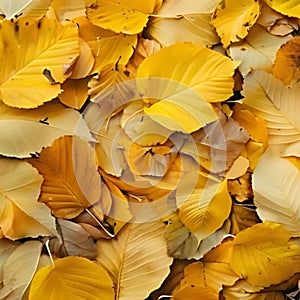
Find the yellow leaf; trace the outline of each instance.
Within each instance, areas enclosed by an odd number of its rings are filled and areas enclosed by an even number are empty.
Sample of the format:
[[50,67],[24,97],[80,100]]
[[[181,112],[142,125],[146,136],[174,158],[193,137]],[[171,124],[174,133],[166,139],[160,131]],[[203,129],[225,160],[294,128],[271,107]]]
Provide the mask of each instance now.
[[263,143],[264,147],[267,148],[268,144],[268,133],[266,125],[266,121],[262,118],[254,115],[242,105],[238,104],[236,104],[234,108],[234,112],[233,117],[239,124],[245,128],[254,141],[260,142]]
[[244,39],[247,35],[250,29],[256,21],[260,13],[260,3],[256,0],[221,0],[216,10],[212,19],[212,25],[215,27],[217,32],[220,37],[224,47],[228,47],[232,42],[236,42]]
[[38,18],[44,17],[47,13],[49,9],[50,5],[52,1],[50,0],[32,0],[29,4],[29,5],[25,7],[22,11],[22,16]]
[[12,108],[0,102],[0,123],[1,127],[0,134],[0,153],[5,156],[22,158],[26,157],[30,157],[30,152],[33,156],[36,152],[40,152],[42,148],[50,145],[55,139],[65,135],[75,135],[75,134],[83,139],[90,141],[94,141],[84,121],[79,113],[72,109],[65,108],[63,105],[55,101],[53,101],[38,108],[29,110]]
[[92,50],[90,47],[83,39],[79,38],[79,49],[80,53],[78,58],[71,70],[71,74],[70,78],[73,79],[79,79],[88,76],[93,68],[95,60],[93,55]]
[[293,37],[289,35],[281,37],[271,34],[264,28],[258,24],[254,24],[246,38],[242,41],[238,43],[233,43],[229,48],[229,53],[232,58],[233,59],[241,62],[239,69],[244,76],[253,70],[260,70],[271,71],[273,63],[275,59],[277,50],[279,49],[281,45],[291,39]]
[[205,46],[210,47],[215,44],[219,44],[219,39],[214,29],[210,24],[211,18],[211,14],[194,14],[190,15],[185,15],[181,18],[156,18],[151,21],[147,26],[146,33],[166,47],[176,43],[183,42],[192,42],[200,46]]
[[78,300],[82,299],[97,300],[114,300],[114,294],[112,280],[104,269],[95,263],[87,259],[79,257],[73,257],[72,256],[55,260],[54,266],[50,265],[39,269],[35,275],[31,284],[29,294],[29,300],[41,300],[41,294],[44,299],[52,300],[60,298],[63,299],[71,299]]
[[264,221],[270,221],[285,224],[288,229],[294,233],[292,234],[299,236],[300,232],[299,228],[300,224],[300,206],[298,203],[298,195],[300,191],[300,170],[286,159],[282,158],[277,154],[269,150],[264,154],[261,158],[253,174],[254,202],[257,208],[257,212],[260,218]]
[[110,275],[114,283],[116,300],[138,300],[146,298],[154,289],[158,288],[169,273],[169,267],[173,260],[167,254],[166,243],[163,236],[165,226],[159,221],[154,222],[136,223],[127,224],[125,228],[119,233],[116,239],[112,240],[102,240],[97,243],[98,247],[98,255],[97,259],[98,263],[104,267]]
[[280,81],[267,72],[257,70],[248,75],[245,79],[243,92],[245,97],[243,102],[246,109],[250,110],[253,114],[265,119],[268,131],[268,143],[278,145],[291,143],[299,141],[300,135],[300,120],[299,115],[298,96],[300,92],[300,85],[298,84],[291,88],[289,88]]
[[94,152],[91,146],[85,141],[81,140],[77,137],[63,137],[53,142],[51,146],[44,149],[38,158],[30,159],[30,163],[36,167],[43,176],[45,180],[43,184],[39,201],[45,203],[49,206],[56,217],[67,218],[72,218],[77,216],[86,208],[99,201],[101,192],[100,187],[100,177],[97,171],[97,167],[94,158]]
[[81,38],[86,41],[90,48],[92,49],[95,60],[95,63],[91,73],[96,73],[100,71],[103,67],[111,63],[114,64],[126,65],[133,53],[137,42],[137,35],[129,35],[119,34],[112,31],[101,28],[92,24],[87,18],[83,17],[79,17],[72,20],[77,23],[79,27],[79,34]]
[[36,107],[56,97],[60,92],[60,84],[67,78],[69,69],[74,62],[78,55],[78,33],[77,26],[71,22],[67,22],[62,25],[56,21],[53,17],[45,17],[41,19],[21,18],[13,22],[4,20],[1,24],[0,33],[0,63],[2,67],[0,71],[0,99],[5,103],[11,106],[25,108],[31,108]]
[[299,262],[300,264],[300,247],[289,241],[291,233],[285,229],[283,225],[270,222],[264,222],[253,226],[238,233],[233,243],[233,250],[230,264],[233,271],[241,277],[246,279],[251,284],[255,286],[262,286],[267,287],[279,283],[288,279],[295,273],[300,271]]
[[253,196],[252,188],[251,184],[251,175],[250,173],[246,173],[241,177],[235,180],[228,180],[228,190],[231,196],[233,196],[235,200],[239,202],[243,202],[248,200],[252,198]]
[[148,20],[149,15],[153,12],[156,4],[156,0],[139,1],[131,0],[85,0],[86,6],[86,13],[89,20],[94,24],[100,27],[111,30],[118,33],[136,34],[142,31]]
[[275,61],[273,67],[273,75],[280,80],[286,85],[292,86],[296,83],[300,81],[300,76],[299,63],[300,53],[299,49],[300,45],[300,36],[296,36],[290,40],[283,45],[281,47],[277,52]]
[[[224,243],[209,252],[204,256],[203,261],[190,264],[184,269],[184,277],[172,293],[175,299],[181,300],[186,299],[212,299],[219,300],[219,293],[222,289],[222,285],[232,285],[238,280],[238,276],[230,269],[230,259],[231,243]],[[193,298],[189,298],[189,296],[193,296]]]
[[[5,261],[3,267],[3,283],[2,281],[3,286],[0,291],[0,295],[1,299],[13,300],[14,299],[21,299],[30,283],[36,270],[38,266],[39,261],[43,245],[38,241],[27,241],[16,248],[8,257]],[[15,267],[18,265],[18,268]]]
[[229,215],[231,208],[231,198],[227,189],[227,181],[220,182],[215,179],[207,179],[202,175],[198,175],[198,181],[195,186],[195,181],[192,177],[197,175],[192,172],[189,176],[187,175],[178,185],[176,193],[176,200],[179,211],[179,216],[181,220],[192,233],[197,232],[197,237],[201,240],[207,237],[221,227],[226,219]]
[[67,79],[61,86],[63,91],[58,97],[60,101],[61,102],[65,105],[67,106],[78,110],[81,109],[84,104],[88,98],[88,82],[89,82],[91,78],[89,77],[85,77],[87,78],[79,79]]
[[165,0],[163,3],[162,7],[160,9],[157,13],[158,15],[163,17],[166,16],[171,17],[175,17],[183,15],[201,13],[212,13],[216,7],[219,1],[220,0],[204,0],[200,1],[188,0]]
[[[91,99],[93,101],[97,95],[106,90],[110,90],[113,94],[114,90],[115,89],[109,89],[109,88],[119,84],[127,80],[133,79],[129,72],[124,65],[119,65],[118,63],[114,64],[110,63],[103,67],[97,76],[92,78],[89,83],[88,86],[90,88],[88,93],[92,96]],[[101,96],[97,97],[101,99]],[[97,100],[94,101],[97,102]],[[121,89],[121,84],[120,87]]]
[[270,7],[279,12],[285,15],[287,15],[291,17],[295,17],[299,18],[300,16],[300,4],[298,0],[266,0],[266,2]]
[[41,235],[56,235],[55,219],[52,217],[48,207],[41,203],[36,202],[40,193],[40,189],[43,179],[38,173],[36,169],[26,162],[22,161],[9,159],[5,158],[1,158],[0,161],[0,189],[1,193],[0,200],[0,226],[4,236],[13,240],[28,237],[37,237]]
[[[180,87],[176,83],[184,85],[189,89],[198,92],[206,101],[213,102],[217,102],[225,100],[232,95],[233,83],[233,77],[234,71],[238,64],[221,54],[205,47],[200,47],[191,43],[179,43],[163,49],[145,59],[138,69],[137,78],[146,77],[155,77],[168,79],[170,81],[176,81],[172,85],[169,81],[170,87],[159,97],[167,97],[172,88],[178,93],[181,92]],[[197,105],[199,108],[203,106],[203,110],[212,118],[210,110],[203,104],[203,100],[199,99]],[[202,116],[203,122],[207,119]],[[162,69],[162,63],[164,67]]]

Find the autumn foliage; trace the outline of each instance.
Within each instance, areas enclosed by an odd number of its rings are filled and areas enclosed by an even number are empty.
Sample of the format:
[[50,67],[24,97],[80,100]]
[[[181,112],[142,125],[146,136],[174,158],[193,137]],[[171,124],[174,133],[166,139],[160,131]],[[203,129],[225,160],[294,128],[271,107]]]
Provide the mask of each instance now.
[[196,299],[215,300],[271,300],[298,299],[300,274],[300,112],[299,31],[300,5],[298,0],[117,0],[9,0],[1,2],[0,42],[0,299],[49,300],[63,299],[116,300]]

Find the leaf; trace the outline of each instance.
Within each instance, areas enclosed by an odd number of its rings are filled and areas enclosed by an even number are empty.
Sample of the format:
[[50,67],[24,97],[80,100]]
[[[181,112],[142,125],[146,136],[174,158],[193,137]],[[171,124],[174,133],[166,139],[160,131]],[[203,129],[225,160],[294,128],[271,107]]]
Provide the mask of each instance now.
[[[228,58],[215,51],[189,43],[179,43],[163,49],[145,59],[138,69],[137,78],[146,77],[152,77],[165,78],[171,81],[175,81],[175,84],[170,86],[171,89],[163,92],[166,92],[158,96],[165,97],[170,96],[167,92],[171,92],[174,88],[177,93],[181,92],[181,88],[180,84],[186,85],[186,88],[198,92],[207,102],[217,102],[225,100],[232,95],[234,69],[237,67],[238,63],[232,61]],[[203,106],[203,109],[210,115],[209,110],[204,105],[202,99],[199,99],[197,105],[199,108]],[[205,116],[202,116],[203,122],[205,122]],[[164,68],[160,68],[163,61]]]
[[238,280],[233,286],[229,287],[225,286],[222,292],[222,294],[225,298],[226,299],[233,299],[254,300],[284,300],[286,299],[282,293],[278,292],[272,292],[266,291],[265,293],[262,287],[253,286],[250,284],[245,280]]
[[245,77],[250,71],[255,70],[260,70],[271,71],[273,63],[275,59],[277,50],[279,49],[281,45],[291,39],[291,35],[280,37],[272,35],[261,26],[254,23],[254,25],[245,39],[241,42],[230,45],[229,49],[229,53],[232,58],[237,61],[242,61],[238,68]]
[[184,225],[180,220],[177,214],[168,219],[168,224],[166,230],[165,237],[167,241],[168,251],[168,255],[172,257],[183,259],[200,259],[205,254],[220,243],[229,232],[230,223],[226,222],[223,227],[218,230],[206,238],[202,240],[198,240],[197,232],[191,233]]
[[89,77],[85,77],[87,78],[79,79],[67,79],[62,85],[62,92],[58,97],[61,103],[71,108],[77,109],[77,110],[81,109],[84,104],[88,98],[88,87],[87,85],[91,78]]
[[270,7],[279,12],[285,15],[292,16],[290,17],[295,17],[299,18],[300,16],[300,5],[298,1],[296,0],[266,0],[266,2]]
[[268,133],[268,140],[269,144],[283,144],[292,143],[299,140],[300,136],[300,121],[298,111],[298,97],[300,90],[300,84],[296,85],[292,88],[288,88],[279,80],[275,78],[270,74],[264,71],[254,71],[245,78],[244,89],[243,93],[245,96],[243,103],[245,104],[245,108],[249,110],[254,114],[265,119],[267,123]]
[[0,241],[0,283],[3,288],[3,266],[7,259],[10,255],[20,244],[21,243],[11,241],[11,240],[3,238],[1,238]]
[[[133,78],[130,74],[129,72],[124,65],[119,65],[118,63],[114,64],[110,63],[101,69],[100,73],[96,76],[92,78],[88,84],[89,89],[88,93],[92,96],[91,98],[92,102],[97,96],[99,94],[104,91],[127,80],[129,80]],[[113,89],[110,90],[113,91]]]
[[115,289],[116,299],[125,300],[125,299],[136,300],[144,299],[152,291],[160,286],[162,282],[169,272],[169,267],[173,260],[167,256],[166,244],[163,237],[164,227],[158,220],[157,222],[133,223],[128,224],[118,235],[116,239],[112,240],[102,240],[97,242],[98,248],[98,255],[97,262],[107,270],[113,280]]
[[136,34],[142,31],[148,20],[149,15],[153,12],[155,7],[156,1],[154,0],[149,0],[145,2],[139,2],[131,0],[118,0],[120,1],[112,0],[85,0],[86,6],[86,13],[89,20],[94,24],[100,27],[114,31],[118,33],[132,34]]
[[51,5],[54,10],[57,17],[60,21],[71,19],[71,20],[77,17],[80,17],[85,15],[85,5],[84,0],[51,0]]
[[22,16],[31,17],[37,18],[38,19],[45,16],[46,15],[51,3],[51,0],[31,0],[31,1],[22,11]]
[[[238,280],[238,276],[230,269],[230,255],[226,254],[230,252],[230,248],[227,243],[224,243],[219,246],[205,255],[203,261],[193,263],[187,266],[184,271],[184,277],[176,289],[172,291],[173,296],[175,300],[192,299],[212,299],[219,300],[219,293],[222,289],[222,285],[231,285]],[[192,296],[195,298],[188,298]]]
[[291,233],[285,229],[283,225],[270,222],[265,222],[253,226],[238,233],[233,243],[233,247],[230,265],[233,271],[241,277],[246,279],[251,284],[255,286],[262,286],[267,287],[289,279],[294,273],[299,272],[300,252],[300,247],[289,241]]
[[57,223],[59,227],[60,237],[55,239],[50,239],[50,247],[56,255],[61,256],[79,256],[84,257],[90,259],[95,259],[97,255],[97,249],[95,244],[88,234],[80,225],[70,221],[62,219],[57,219]]
[[181,42],[192,42],[200,46],[210,47],[215,44],[219,43],[219,39],[214,29],[210,24],[211,18],[211,14],[197,14],[185,15],[181,18],[159,18],[153,19],[147,27],[147,35],[148,35],[158,41],[165,46],[170,46],[173,44]]
[[3,287],[0,291],[0,295],[1,299],[5,299],[10,300],[14,299],[16,300],[21,299],[25,291],[29,285],[37,269],[42,249],[42,243],[38,241],[27,241],[16,248],[9,256],[5,262],[3,266]]
[[212,13],[217,5],[219,1],[220,0],[206,0],[202,1],[184,0],[165,0],[163,3],[162,7],[160,9],[157,13],[157,15],[162,16],[175,17],[188,14],[205,13]]
[[87,142],[82,140],[77,137],[70,137],[66,136],[56,140],[51,146],[43,149],[39,158],[30,159],[30,163],[37,168],[44,178],[44,181],[39,201],[45,203],[49,206],[56,217],[69,219],[77,216],[85,209],[100,200],[101,189],[100,188],[100,177],[97,171],[97,167],[94,158],[94,152],[92,148]]
[[91,74],[94,64],[95,61],[92,50],[88,44],[83,39],[79,38],[79,49],[80,53],[78,58],[75,63],[72,67],[70,79],[78,79],[83,78]]
[[79,27],[79,35],[89,46],[92,49],[95,60],[94,66],[90,73],[96,73],[100,71],[103,67],[111,63],[114,64],[126,65],[133,53],[137,42],[137,35],[126,35],[119,33],[119,34],[109,30],[104,29],[94,25],[85,17],[80,17],[72,20],[77,23]]
[[35,275],[31,284],[29,294],[29,300],[39,300],[42,294],[45,299],[54,300],[58,297],[74,299],[107,300],[115,300],[112,281],[106,271],[102,267],[87,259],[79,257],[74,257],[70,256],[65,258],[55,260],[54,265],[47,266],[40,269],[38,271]]
[[292,86],[296,83],[300,81],[299,61],[300,53],[299,49],[300,43],[300,36],[295,36],[290,40],[280,47],[276,54],[276,59],[273,66],[273,75],[280,80],[286,85]]
[[41,235],[56,235],[55,220],[51,215],[50,211],[46,205],[37,202],[42,182],[42,178],[34,168],[28,163],[23,161],[1,158],[0,163],[0,189],[1,193],[0,202],[0,225],[4,236],[13,240],[28,237],[37,237]]
[[256,21],[260,13],[260,3],[256,0],[222,0],[219,4],[213,16],[211,24],[215,27],[218,34],[221,39],[223,45],[226,49],[232,42],[237,42],[241,40],[246,37],[250,29]]
[[0,103],[0,153],[5,156],[22,158],[26,157],[30,157],[30,153],[40,152],[42,148],[51,145],[54,139],[66,135],[77,135],[86,140],[91,141],[93,140],[85,123],[78,112],[67,108],[57,102],[51,102],[39,108],[30,110],[23,110],[9,107],[2,103]]
[[[198,175],[198,182],[192,179],[198,174],[192,173],[184,177],[178,185],[176,193],[176,201],[179,211],[179,217],[186,227],[193,233],[197,232],[198,239],[201,240],[207,237],[218,229],[221,228],[224,222],[229,215],[231,207],[231,199],[227,190],[227,181],[220,182],[215,179],[208,179],[202,175]],[[222,206],[222,210],[218,209]]]
[[[0,62],[2,66],[0,73],[0,99],[8,105],[23,108],[34,108],[56,97],[60,92],[60,85],[68,76],[67,74],[70,67],[74,62],[78,55],[78,33],[76,25],[68,21],[62,25],[53,18],[45,17],[39,20],[34,18],[22,18],[13,22],[5,20],[1,23],[0,34]],[[47,34],[50,30],[52,34]]]
[[298,203],[298,196],[300,189],[300,172],[295,166],[286,159],[282,158],[270,149],[262,156],[253,174],[254,202],[257,208],[257,212],[260,218],[264,221],[270,221],[285,224],[287,229],[293,232],[294,235],[300,235],[299,227],[300,223],[300,207]]
[[10,19],[16,15],[17,15],[27,6],[33,1],[31,0],[21,0],[17,1],[10,0],[6,1],[1,1],[0,8],[0,9],[5,15],[7,19]]

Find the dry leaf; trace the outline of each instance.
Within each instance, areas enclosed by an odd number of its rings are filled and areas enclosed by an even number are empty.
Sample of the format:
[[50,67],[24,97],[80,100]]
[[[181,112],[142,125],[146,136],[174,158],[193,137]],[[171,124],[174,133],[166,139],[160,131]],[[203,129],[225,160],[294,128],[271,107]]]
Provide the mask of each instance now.
[[65,258],[55,260],[54,265],[46,266],[38,270],[34,277],[30,287],[29,296],[29,300],[39,300],[42,294],[44,298],[51,300],[57,299],[58,296],[64,298],[99,300],[115,300],[112,281],[106,271],[102,267],[87,259],[79,257],[70,256]]
[[100,27],[114,31],[118,33],[132,34],[136,34],[142,31],[148,20],[149,15],[154,11],[156,4],[156,0],[150,0],[142,2],[135,1],[119,0],[120,1],[112,0],[85,0],[86,8],[86,13],[89,20],[94,24]]
[[300,252],[300,247],[289,241],[292,234],[283,227],[285,226],[270,222],[259,223],[238,233],[235,239],[231,242],[233,247],[230,265],[233,271],[241,277],[246,279],[251,284],[255,286],[263,286],[267,287],[281,282],[290,278],[294,273],[299,272]]
[[29,237],[37,237],[41,235],[56,235],[55,221],[46,205],[37,202],[43,178],[38,174],[37,170],[28,163],[23,161],[5,158],[1,158],[0,161],[0,185],[1,195],[0,199],[1,203],[0,219],[1,229],[4,236],[13,240]]
[[97,242],[98,248],[98,255],[97,259],[98,263],[104,267],[113,279],[116,297],[115,299],[130,300],[137,300],[144,299],[150,292],[159,287],[169,272],[169,268],[173,259],[167,256],[166,243],[163,236],[165,227],[158,221],[140,224],[128,224],[118,235],[116,239],[112,240],[100,240]]
[[[31,108],[39,106],[45,102],[50,100],[57,96],[60,92],[60,85],[68,76],[68,72],[78,55],[78,31],[76,25],[71,22],[67,22],[62,25],[55,20],[54,17],[46,17],[39,20],[35,18],[22,18],[13,22],[4,20],[1,24],[0,33],[0,61],[2,66],[0,74],[0,97],[3,102],[11,106],[25,108]],[[47,34],[50,30],[53,34]]]
[[[21,299],[26,290],[30,283],[37,269],[42,249],[42,243],[38,241],[27,241],[16,248],[8,257],[3,265],[3,282],[2,280],[3,287],[0,291],[0,299],[14,300]],[[16,263],[19,266],[16,269]]]
[[0,133],[0,153],[5,156],[22,158],[27,157],[34,156],[44,147],[50,146],[53,141],[58,138],[65,135],[76,135],[87,141],[92,141],[94,140],[90,134],[86,124],[78,112],[67,108],[55,101],[53,101],[37,109],[23,110],[9,107],[2,103],[0,103],[0,124],[1,128]]
[[251,28],[255,23],[260,13],[260,3],[256,0],[224,0],[220,1],[216,10],[213,15],[211,24],[215,27],[224,47],[228,47],[232,42],[237,42],[245,38]]
[[72,218],[80,214],[84,209],[89,207],[100,200],[101,191],[100,186],[100,177],[97,171],[97,167],[94,158],[94,152],[92,148],[87,142],[82,140],[77,137],[70,137],[66,136],[56,140],[51,146],[44,149],[38,158],[34,158],[29,160],[31,164],[35,166],[44,177],[44,181],[39,201],[45,203],[49,206],[56,217],[65,218]]
[[283,45],[281,47],[277,52],[275,61],[273,67],[273,75],[280,80],[286,85],[292,86],[296,83],[300,81],[300,71],[299,66],[300,53],[299,49],[300,45],[300,36],[296,36],[290,40]]
[[192,42],[200,46],[205,46],[210,47],[215,44],[219,44],[219,39],[214,29],[210,23],[211,19],[211,14],[193,14],[185,15],[180,18],[154,18],[147,27],[146,34],[157,41],[164,46],[169,46],[181,42]]
[[290,35],[282,37],[275,36],[271,34],[266,30],[262,26],[255,24],[245,39],[241,42],[232,44],[229,48],[229,53],[232,58],[237,61],[241,61],[239,69],[244,77],[253,70],[262,70],[271,71],[273,63],[275,59],[276,53],[282,44],[286,42],[293,37]]
[[300,173],[298,168],[296,167],[286,159],[282,158],[269,148],[261,158],[253,174],[254,202],[257,208],[257,212],[260,218],[264,221],[270,221],[284,224],[293,234],[299,236],[300,234],[299,228],[300,222],[300,216],[299,212],[300,208],[298,204],[298,197],[300,190]]

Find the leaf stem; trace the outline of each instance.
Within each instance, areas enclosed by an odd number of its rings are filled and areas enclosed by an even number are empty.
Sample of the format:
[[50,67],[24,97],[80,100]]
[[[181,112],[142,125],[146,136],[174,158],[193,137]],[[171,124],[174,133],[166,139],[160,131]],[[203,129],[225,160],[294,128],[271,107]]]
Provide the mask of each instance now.
[[46,239],[48,240],[45,242],[45,247],[48,253],[52,266],[54,267],[54,262],[51,252],[49,245],[50,241],[50,239]]

